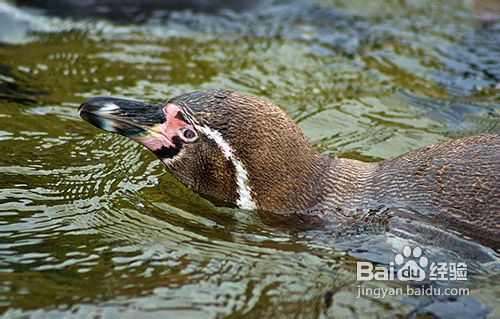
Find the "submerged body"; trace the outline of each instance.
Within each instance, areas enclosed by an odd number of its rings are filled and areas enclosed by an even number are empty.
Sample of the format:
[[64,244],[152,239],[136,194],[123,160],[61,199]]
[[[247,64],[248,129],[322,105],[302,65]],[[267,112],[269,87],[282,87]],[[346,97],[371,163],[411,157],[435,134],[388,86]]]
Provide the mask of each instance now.
[[348,215],[357,210],[379,210],[388,209],[395,214],[412,215],[411,219],[427,220],[435,225],[456,230],[465,235],[473,237],[491,245],[499,247],[498,237],[500,217],[499,174],[500,139],[495,134],[469,137],[428,146],[379,163],[371,164],[341,159],[333,160],[334,164],[327,179],[336,183],[325,183],[328,188],[325,198],[320,205],[328,208],[343,207]]
[[158,156],[177,179],[194,190],[226,202],[234,203],[245,209],[261,209],[277,212],[331,213],[348,222],[352,219],[363,219],[372,211],[386,212],[384,217],[390,218],[391,214],[408,214],[417,219],[427,219],[433,224],[452,229],[497,247],[500,208],[498,175],[500,171],[500,144],[498,135],[474,136],[425,147],[379,163],[364,163],[359,161],[324,157],[313,148],[295,123],[278,107],[268,102],[248,95],[221,90],[193,92],[176,97],[163,104],[148,105],[138,102],[109,98],[92,98],[80,106],[80,115],[89,122],[105,130],[126,136],[144,145]]

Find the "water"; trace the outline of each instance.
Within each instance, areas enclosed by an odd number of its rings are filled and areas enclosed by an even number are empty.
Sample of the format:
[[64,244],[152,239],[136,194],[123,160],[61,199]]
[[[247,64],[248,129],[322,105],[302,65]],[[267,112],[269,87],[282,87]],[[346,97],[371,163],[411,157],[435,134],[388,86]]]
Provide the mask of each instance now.
[[[171,96],[201,88],[226,88],[250,93],[276,102],[296,120],[318,150],[327,155],[374,161],[385,159],[428,144],[456,137],[499,131],[500,9],[496,1],[316,1],[262,1],[228,5],[223,1],[190,9],[180,6],[136,8],[127,6],[82,7],[71,3],[59,10],[25,6],[31,1],[0,1],[0,239],[0,310],[6,318],[19,317],[167,317],[339,317],[412,316],[465,317],[500,316],[497,300],[499,296],[497,255],[486,247],[473,248],[493,256],[493,262],[471,263],[471,277],[462,285],[471,288],[469,298],[386,297],[382,299],[366,296],[357,299],[356,260],[387,261],[403,242],[383,235],[351,237],[333,240],[326,229],[303,227],[280,216],[220,207],[189,191],[170,176],[152,154],[127,139],[99,131],[79,118],[75,110],[86,97],[105,95],[160,102]],[[458,258],[455,253],[427,247],[426,253]],[[371,282],[372,287],[398,287],[396,282]]]

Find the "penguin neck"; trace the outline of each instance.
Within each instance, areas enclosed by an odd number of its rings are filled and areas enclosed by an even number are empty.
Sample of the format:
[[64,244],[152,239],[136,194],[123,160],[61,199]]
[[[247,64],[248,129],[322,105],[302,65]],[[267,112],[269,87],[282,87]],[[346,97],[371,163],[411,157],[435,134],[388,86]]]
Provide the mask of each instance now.
[[250,180],[255,200],[261,209],[277,212],[306,212],[314,214],[326,209],[331,210],[332,208],[347,209],[355,208],[368,200],[369,184],[376,165],[355,160],[332,158],[321,155],[313,149],[299,157],[290,156],[291,160],[279,167],[275,167],[272,174],[266,174],[273,177],[266,183],[257,182],[250,176]]

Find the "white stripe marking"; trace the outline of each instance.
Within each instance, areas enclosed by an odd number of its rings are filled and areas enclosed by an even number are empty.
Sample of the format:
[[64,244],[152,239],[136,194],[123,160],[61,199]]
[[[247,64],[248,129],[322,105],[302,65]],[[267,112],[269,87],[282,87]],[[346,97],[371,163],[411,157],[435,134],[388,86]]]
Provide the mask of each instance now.
[[236,203],[239,208],[250,210],[256,209],[257,207],[256,203],[253,200],[251,194],[251,190],[248,184],[248,175],[246,170],[241,162],[234,155],[234,153],[231,147],[223,138],[220,132],[211,129],[206,126],[200,126],[196,125],[197,130],[198,130],[214,141],[221,149],[224,155],[227,159],[231,160],[235,168],[236,172],[236,180],[238,189],[238,193],[239,197]]

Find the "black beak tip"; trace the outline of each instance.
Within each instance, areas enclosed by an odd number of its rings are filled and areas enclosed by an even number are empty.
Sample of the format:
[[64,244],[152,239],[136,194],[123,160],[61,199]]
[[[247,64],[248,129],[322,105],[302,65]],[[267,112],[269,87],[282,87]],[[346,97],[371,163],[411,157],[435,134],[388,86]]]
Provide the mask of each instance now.
[[81,118],[97,127],[109,132],[118,133],[125,136],[129,136],[145,133],[146,131],[145,127],[151,127],[165,121],[165,116],[162,109],[162,104],[146,104],[142,102],[117,98],[107,97],[92,97],[83,102],[78,108],[78,112]]
[[86,101],[84,102],[79,106],[77,112],[78,110],[79,115],[82,111],[83,110],[84,110],[86,106],[87,106]]
[[78,112],[81,118],[95,126],[109,132],[116,132],[118,125],[114,117],[120,113],[120,108],[115,102],[114,104],[115,99],[111,98],[103,97],[94,97],[89,99],[88,99],[81,104],[78,109]]
[[115,103],[117,99],[106,97],[93,97],[88,99],[81,104],[78,109],[79,113],[83,111],[93,113],[101,112],[102,113],[111,113],[116,112],[120,110],[120,106]]

